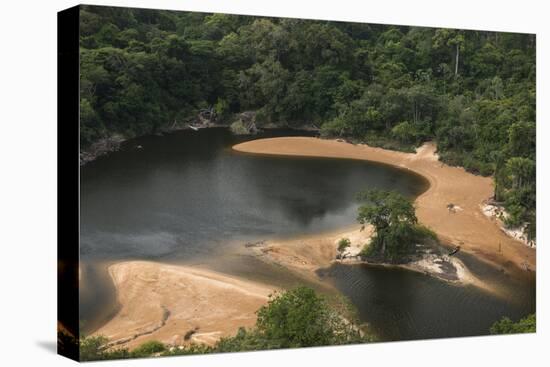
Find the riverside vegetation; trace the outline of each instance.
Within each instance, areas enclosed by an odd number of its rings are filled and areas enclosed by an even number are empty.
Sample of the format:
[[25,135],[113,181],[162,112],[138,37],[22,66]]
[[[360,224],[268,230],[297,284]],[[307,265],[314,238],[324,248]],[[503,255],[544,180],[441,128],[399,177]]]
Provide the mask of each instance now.
[[417,244],[436,242],[437,238],[436,234],[426,227],[419,224],[413,203],[399,193],[380,190],[368,190],[358,195],[359,200],[365,203],[358,210],[358,220],[361,225],[371,224],[374,228],[374,234],[370,242],[361,252],[361,256],[368,259],[384,262],[401,262],[415,252]]
[[[330,300],[318,294],[311,288],[303,286],[270,295],[269,301],[256,312],[257,318],[255,327],[250,329],[240,328],[235,336],[222,338],[212,345],[190,343],[184,346],[168,345],[155,340],[148,341],[131,350],[118,347],[107,338],[101,335],[82,338],[79,343],[61,334],[64,347],[68,348],[77,343],[81,361],[169,356],[229,352],[365,343],[375,341],[375,337],[356,321],[354,308],[344,299]],[[418,223],[413,202],[396,192],[380,190],[368,190],[358,194],[358,199],[363,203],[358,209],[357,221],[364,226],[368,224],[374,226],[374,233],[369,243],[365,245],[360,255],[364,259],[376,263],[402,263],[415,254],[417,244],[436,244],[438,240],[434,232]],[[531,333],[536,331],[536,314],[531,314],[515,323],[507,316],[495,322],[489,330],[491,334],[506,334]],[[351,244],[349,239],[343,238],[338,242],[337,251],[341,255]],[[187,341],[196,330],[191,330],[186,335]]]
[[[82,6],[80,21],[80,139],[83,150],[103,139],[133,137],[155,133],[193,119],[202,110],[214,111],[210,116],[219,124],[230,124],[240,112],[254,111],[256,126],[318,127],[323,137],[337,137],[391,149],[410,151],[425,141],[435,140],[441,160],[481,175],[493,175],[495,182],[494,199],[507,209],[506,224],[511,227],[524,226],[529,240],[536,237],[535,60],[535,35],[335,22],[89,6]],[[132,350],[103,347],[109,341],[102,337],[82,338],[79,345],[82,360],[88,360],[329,345],[363,342],[373,340],[311,289],[301,287],[275,296],[259,311],[256,326],[250,330],[241,329],[234,337],[222,339],[212,346],[191,345],[178,349],[153,341]],[[377,191],[363,194],[358,220],[375,226],[376,234],[362,255],[392,262],[409,252],[412,243],[435,240],[433,233],[418,224],[412,204],[397,194]],[[491,333],[532,332],[536,326],[533,315],[514,323],[506,318],[491,327]],[[340,252],[350,245],[342,241]]]
[[125,348],[106,348],[109,340],[102,336],[84,337],[80,342],[80,357],[82,361],[148,357],[244,351],[320,346],[353,344],[374,341],[373,337],[363,332],[356,322],[349,304],[340,300],[331,303],[324,297],[317,294],[313,289],[302,286],[271,296],[267,304],[257,311],[257,320],[255,328],[249,330],[241,328],[234,337],[223,338],[212,346],[201,344],[191,344],[180,347],[172,347],[156,341],[146,342],[130,351]]
[[[170,346],[154,340],[146,342],[130,351],[126,348],[106,348],[109,342],[108,338],[101,336],[83,337],[78,345],[81,361],[86,361],[152,357],[246,351],[319,346],[355,344],[375,341],[374,337],[363,331],[350,317],[353,313],[347,304],[338,304],[345,308],[343,312],[327,302],[326,298],[315,293],[310,287],[299,287],[277,295],[272,296],[267,305],[257,311],[258,318],[255,328],[248,330],[241,328],[234,337],[223,338],[214,345],[192,344],[180,347]],[[506,317],[494,323],[490,330],[491,334],[506,334],[531,333],[536,331],[536,316],[531,314],[515,323]],[[74,338],[70,344],[65,334],[61,334],[67,348],[77,344]]]
[[99,140],[115,136],[131,137],[153,133],[190,119],[203,109],[214,111],[218,123],[231,122],[234,115],[246,111],[256,111],[256,125],[318,126],[325,137],[338,136],[392,149],[409,150],[427,140],[436,140],[441,160],[483,175],[495,175],[495,200],[503,203],[507,211],[506,224],[512,227],[524,225],[528,239],[535,239],[535,103],[536,54],[535,35],[511,33],[336,22],[123,8],[83,6],[81,10],[80,48],[81,84],[81,145],[84,149]]
[[[409,257],[415,253],[417,244],[433,244],[438,242],[437,235],[428,228],[419,224],[413,203],[399,193],[380,190],[368,190],[359,194],[358,199],[364,203],[359,207],[357,220],[361,225],[371,224],[374,228],[374,233],[369,244],[365,245],[360,254],[362,258],[371,261],[397,263],[406,262]],[[514,323],[508,316],[496,322],[490,328],[491,334],[511,334],[536,332],[536,314],[531,314]],[[338,252],[342,253],[350,244],[348,239],[342,238],[338,244]]]

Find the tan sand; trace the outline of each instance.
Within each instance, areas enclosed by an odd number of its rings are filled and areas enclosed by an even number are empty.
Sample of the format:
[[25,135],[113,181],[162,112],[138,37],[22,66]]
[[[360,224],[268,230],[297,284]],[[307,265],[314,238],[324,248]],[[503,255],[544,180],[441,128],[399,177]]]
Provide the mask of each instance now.
[[[363,263],[356,256],[369,241],[373,231],[372,226],[366,226],[363,230],[360,224],[334,231],[296,237],[289,239],[272,240],[264,241],[262,245],[249,248],[258,258],[266,262],[277,264],[299,275],[310,282],[315,283],[329,291],[334,291],[332,284],[326,282],[317,275],[318,270],[329,267],[335,262],[354,264]],[[421,259],[407,264],[376,264],[379,266],[401,268],[424,274],[428,274],[433,277],[457,285],[473,285],[497,296],[504,296],[501,290],[491,284],[487,284],[479,279],[456,257],[448,258],[448,262],[452,263],[456,270],[456,275],[451,279],[439,266],[436,261],[440,261],[441,257],[437,255],[427,255]],[[341,260],[336,260],[338,242],[343,238],[350,239],[350,247],[344,252],[347,257]]]
[[[536,251],[505,235],[494,222],[481,213],[480,204],[493,194],[493,178],[473,175],[458,167],[451,167],[438,161],[435,144],[428,143],[419,148],[416,153],[406,153],[371,147],[363,144],[357,145],[335,140],[327,140],[309,137],[283,137],[281,138],[259,139],[235,145],[233,149],[237,152],[273,155],[340,158],[364,160],[392,165],[421,175],[429,181],[430,188],[417,198],[415,202],[418,217],[421,223],[433,229],[444,240],[453,245],[460,245],[463,251],[473,254],[479,259],[496,266],[508,272],[523,272],[526,266],[534,272],[536,264]],[[450,202],[461,208],[452,213],[446,208]],[[311,248],[306,255],[313,256],[315,250]],[[321,248],[322,254],[327,251]]]
[[[240,279],[211,271],[192,267],[177,266],[145,261],[130,261],[110,265],[109,270],[117,290],[117,296],[121,308],[114,318],[97,330],[93,335],[102,335],[108,337],[113,345],[133,348],[148,340],[156,340],[175,346],[193,343],[203,343],[211,345],[222,336],[234,336],[239,327],[252,327],[256,320],[256,311],[267,302],[269,294],[274,291],[274,287]],[[195,331],[186,340],[186,332]]]
[[[132,348],[148,340],[156,340],[173,345],[196,343],[214,344],[220,337],[234,335],[240,326],[251,327],[255,324],[257,310],[266,303],[274,287],[194,267],[177,266],[143,261],[131,261],[110,265],[109,271],[116,287],[120,310],[113,318],[93,334],[106,336],[116,345]],[[435,144],[425,144],[414,154],[398,152],[330,140],[302,137],[286,137],[251,141],[232,147],[237,151],[246,153],[341,158],[375,161],[400,167],[424,176],[430,183],[430,188],[416,199],[417,214],[421,222],[436,231],[439,236],[484,261],[510,272],[522,272],[525,264],[535,270],[535,251],[501,232],[496,224],[481,212],[480,204],[492,194],[493,186],[492,179],[473,175],[460,168],[446,166],[437,160]],[[249,249],[265,260],[278,263],[310,280],[320,282],[314,271],[331,264],[335,257],[338,239],[349,238],[352,244],[351,253],[357,253],[372,233],[368,227],[362,232],[357,224],[337,231],[281,240],[271,240]],[[461,209],[451,214],[447,208],[450,202]]]
[[316,270],[330,266],[337,254],[337,249],[338,241],[343,238],[349,239],[351,243],[349,253],[358,253],[364,244],[368,242],[372,233],[370,226],[362,230],[358,224],[350,227],[342,229],[324,233],[294,237],[290,239],[272,240],[266,241],[264,245],[252,248],[258,257],[266,261],[277,263],[311,281],[317,282],[319,279],[315,274]]

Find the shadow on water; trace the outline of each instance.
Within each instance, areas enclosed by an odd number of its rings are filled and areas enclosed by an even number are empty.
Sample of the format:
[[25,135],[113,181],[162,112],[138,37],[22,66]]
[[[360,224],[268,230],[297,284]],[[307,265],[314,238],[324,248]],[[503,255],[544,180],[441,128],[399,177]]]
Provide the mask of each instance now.
[[[367,188],[382,188],[396,191],[413,198],[426,189],[426,180],[403,170],[370,162],[336,159],[262,156],[236,153],[231,150],[232,145],[251,138],[234,136],[226,129],[205,129],[197,131],[183,131],[163,136],[149,136],[126,142],[121,150],[92,162],[81,169],[81,261],[82,271],[80,312],[89,332],[113,315],[116,310],[116,298],[105,266],[112,262],[137,259],[196,265],[285,287],[303,283],[302,279],[292,275],[286,270],[240,254],[234,248],[251,241],[326,231],[343,227],[355,222],[357,204],[355,200],[356,193]],[[493,321],[503,315],[514,317],[533,308],[528,304],[519,307],[483,294],[474,289],[451,286],[415,273],[358,266],[334,266],[325,274],[357,307],[362,319],[369,322],[384,339],[390,340],[485,334]],[[253,138],[309,134],[285,130],[269,132]]]
[[[321,270],[320,275],[333,282],[337,289],[350,299],[357,309],[361,320],[368,323],[371,330],[382,340],[389,341],[484,335],[488,335],[490,326],[497,320],[505,316],[517,319],[535,311],[534,284],[519,284],[507,283],[504,276],[499,279],[499,285],[507,288],[507,293],[514,297],[499,298],[476,287],[455,285],[436,279],[428,275],[402,269],[362,264],[351,265],[335,264],[329,268]],[[478,267],[488,266],[477,263]]]

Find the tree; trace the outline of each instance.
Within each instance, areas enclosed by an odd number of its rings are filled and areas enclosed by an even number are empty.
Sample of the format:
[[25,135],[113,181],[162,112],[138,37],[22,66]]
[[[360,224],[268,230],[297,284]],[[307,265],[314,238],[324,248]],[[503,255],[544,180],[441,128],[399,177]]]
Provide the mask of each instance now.
[[496,322],[491,326],[490,330],[491,334],[509,334],[528,333],[532,333],[536,332],[536,314],[533,313],[521,319],[517,322],[513,322],[510,318],[504,317],[500,320]]
[[107,337],[99,336],[97,337],[90,337],[84,338],[80,340],[80,356],[81,360],[86,361],[96,360],[101,359],[100,357],[102,350],[102,348],[108,341]]
[[343,238],[338,241],[338,246],[337,251],[341,254],[348,248],[351,246],[351,241],[347,238]]
[[236,335],[232,337],[223,338],[205,352],[229,352],[253,350],[306,347],[330,345],[339,345],[372,341],[371,336],[364,336],[360,329],[356,326],[346,303],[342,304],[345,311],[341,311],[324,297],[317,294],[313,289],[302,286],[293,289],[271,295],[268,303],[257,311],[258,316],[255,328],[249,329],[240,328]]
[[417,135],[415,128],[413,125],[406,121],[399,123],[392,128],[391,132],[394,137],[400,141],[404,143],[411,143],[416,141]]
[[282,348],[305,347],[354,343],[361,340],[361,334],[358,328],[347,320],[343,316],[331,308],[325,298],[316,294],[313,289],[306,287],[299,287],[271,297],[267,305],[263,306],[257,313],[258,317],[256,327],[261,338],[265,338],[267,345],[276,348]]
[[454,70],[455,78],[458,74],[460,51],[464,51],[465,38],[462,32],[458,30],[444,29],[438,29],[435,33],[433,40],[434,44],[434,48],[440,48],[446,46],[451,46],[454,50],[455,59],[454,62]]
[[128,349],[124,348],[116,349],[106,349],[105,347],[109,341],[107,337],[101,336],[88,336],[80,339],[79,345],[80,355],[80,361],[89,361],[102,360],[119,359],[128,358],[130,355]]
[[394,262],[402,261],[403,257],[414,251],[416,243],[424,242],[430,239],[435,241],[435,234],[424,227],[419,226],[413,204],[406,198],[397,192],[378,190],[369,190],[359,194],[359,198],[364,204],[359,207],[357,219],[361,225],[371,224],[374,228],[374,236],[362,252],[365,257],[384,261],[388,260]]
[[155,340],[151,340],[143,343],[136,348],[131,351],[131,358],[139,358],[148,357],[158,353],[164,352],[167,348],[164,344],[160,342]]
[[331,121],[327,122],[326,131],[336,131],[336,127],[342,126],[340,135],[363,136],[368,130],[374,130],[383,128],[382,121],[382,114],[366,99],[362,98],[353,101],[340,112],[340,114]]
[[502,187],[501,189],[500,183],[502,180],[502,174],[504,163],[504,153],[499,150],[495,150],[490,153],[491,160],[494,165],[494,192],[493,199],[497,201],[501,199],[503,192]]
[[495,173],[496,195],[509,212],[521,213],[521,220],[535,221],[535,200],[523,200],[534,195],[534,175],[519,186],[519,167],[514,167],[514,173],[507,172],[506,163],[513,158],[536,160],[536,52],[534,35],[463,30],[358,24],[308,20],[240,16],[227,14],[210,14],[83,6],[81,10],[80,54],[81,150],[87,150],[97,141],[114,136],[135,137],[173,128],[175,121],[194,120],[201,109],[216,105],[221,122],[230,124],[233,114],[255,109],[260,122],[269,122],[282,126],[320,125],[322,136],[347,138],[386,148],[410,151],[414,145],[427,140],[435,140],[440,160],[477,174],[488,175]]
[[303,286],[270,295],[269,301],[256,312],[258,316],[255,327],[250,329],[240,328],[235,336],[222,338],[212,346],[200,344],[193,344],[180,348],[171,348],[160,342],[152,340],[144,343],[129,352],[127,348],[106,348],[109,341],[106,337],[98,336],[83,338],[80,342],[80,357],[82,361],[148,357],[157,355],[164,356],[232,352],[272,349],[338,345],[369,342],[374,340],[372,336],[364,334],[356,324],[354,313],[347,301],[340,299],[330,300],[318,294],[311,288]]
[[394,225],[404,223],[414,225],[418,223],[413,204],[399,193],[374,189],[365,191],[358,195],[359,199],[366,204],[359,207],[358,221],[362,224],[372,224],[376,232],[382,231]]
[[506,163],[506,170],[512,183],[512,189],[522,189],[526,186],[534,182],[536,165],[531,159],[518,157],[514,157],[509,159]]
[[241,94],[241,103],[244,108],[263,108],[270,119],[277,121],[278,114],[282,112],[281,103],[285,97],[289,73],[279,62],[272,58],[268,58],[260,64],[256,63],[249,69],[240,73],[240,83],[239,87]]
[[536,125],[532,122],[516,122],[511,125],[508,130],[508,141],[507,148],[509,156],[530,158],[535,156],[536,150]]

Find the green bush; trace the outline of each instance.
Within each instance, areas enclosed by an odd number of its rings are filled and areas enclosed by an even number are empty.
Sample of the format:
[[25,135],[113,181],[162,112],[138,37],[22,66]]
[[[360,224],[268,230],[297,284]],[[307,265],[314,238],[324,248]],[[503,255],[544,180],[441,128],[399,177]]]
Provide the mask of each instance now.
[[206,354],[211,353],[214,351],[213,347],[203,344],[192,344],[182,347],[173,347],[169,348],[167,347],[165,351],[161,353],[161,356],[176,356],[183,355]]
[[346,136],[348,132],[347,126],[342,119],[338,117],[326,122],[321,125],[321,136],[326,137],[339,137]]
[[385,149],[400,151],[410,153],[414,153],[416,148],[416,144],[410,143],[406,143],[399,141],[394,138],[374,132],[368,132],[364,137],[364,142],[371,146],[375,147],[379,147]]
[[164,352],[166,350],[166,346],[162,343],[158,341],[153,340],[149,341],[143,343],[133,350],[131,352],[131,357],[135,358],[148,357],[158,353]]
[[338,249],[337,247],[338,252],[342,253],[343,252],[348,248],[351,246],[351,241],[347,238],[343,238],[339,240],[338,245]]
[[[80,12],[83,25],[80,35],[80,140],[82,149],[86,149],[101,139],[118,134],[128,138],[153,133],[193,119],[200,109],[214,105],[221,121],[229,122],[234,115],[246,111],[257,111],[256,120],[259,126],[270,122],[282,127],[314,123],[321,126],[321,136],[342,138],[383,148],[411,152],[423,141],[435,140],[442,161],[485,176],[495,172],[498,177],[498,200],[525,186],[535,188],[536,136],[536,49],[534,35],[507,33],[498,43],[494,36],[480,31],[353,24],[353,31],[339,23],[320,21],[287,22],[283,19],[246,17],[224,14],[222,22],[211,22],[212,16],[204,14],[191,17],[188,13],[138,9],[122,9],[82,6]],[[521,202],[525,218],[536,214],[534,203]],[[456,45],[468,51],[458,61],[452,56]],[[237,122],[234,129],[243,133],[246,127]]]
[[536,314],[531,314],[521,319],[517,322],[513,322],[509,317],[504,317],[500,320],[496,322],[491,326],[490,330],[491,334],[506,334],[529,333],[536,333]]
[[416,143],[418,136],[415,126],[408,122],[409,121],[405,121],[399,123],[392,128],[391,131],[392,136],[403,143]]
[[287,348],[345,344],[358,342],[362,340],[360,332],[353,324],[344,319],[344,317],[331,308],[324,297],[317,295],[313,289],[305,287],[299,287],[272,297],[266,306],[259,309],[256,325],[260,337],[265,339],[268,348]]
[[364,247],[361,253],[363,257],[378,261],[402,262],[407,260],[407,256],[415,253],[417,244],[437,240],[435,233],[427,228],[418,224],[414,206],[409,200],[400,194],[395,192],[379,190],[369,190],[360,194],[359,199],[365,203],[358,208],[358,220],[360,224],[371,224],[374,228],[374,234],[369,245]]
[[222,338],[213,346],[192,344],[179,348],[170,348],[159,341],[149,341],[142,344],[130,352],[126,349],[104,349],[109,340],[102,336],[89,337],[81,340],[80,345],[81,361],[88,361],[127,358],[138,358],[156,356],[167,356],[245,351],[330,345],[337,345],[366,342],[374,340],[371,335],[364,335],[355,322],[355,315],[350,309],[349,302],[338,301],[333,304],[310,288],[303,286],[275,294],[270,296],[268,303],[257,311],[258,316],[255,328],[249,329],[240,328],[235,336]]
[[515,204],[510,204],[506,206],[506,211],[508,215],[504,220],[506,227],[511,228],[516,228],[523,224],[523,220],[525,213],[525,209],[521,205]]
[[234,121],[230,126],[230,128],[233,133],[233,134],[240,135],[245,135],[249,134],[249,132],[245,125],[243,121],[239,119],[239,120]]
[[221,123],[225,122],[229,117],[231,114],[231,112],[229,108],[229,105],[226,100],[222,98],[218,98],[216,104],[214,105],[214,109],[216,113],[218,122]]
[[121,359],[130,357],[129,351],[125,348],[119,348],[105,349],[105,345],[109,342],[108,338],[101,336],[91,336],[89,337],[85,337],[80,339],[79,347],[80,351],[80,360],[83,361],[109,360],[114,359]]
[[364,335],[354,322],[354,315],[349,309],[349,304],[337,301],[337,305],[330,304],[326,298],[317,294],[313,289],[306,287],[298,287],[278,294],[272,295],[267,305],[260,308],[257,313],[258,317],[255,328],[247,330],[241,327],[235,336],[222,339],[213,347],[205,352],[227,352],[289,348],[329,345],[338,345],[373,341],[372,337]]

